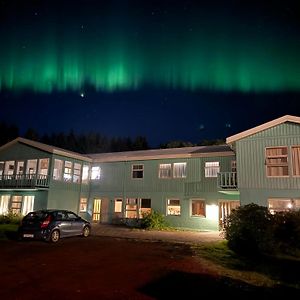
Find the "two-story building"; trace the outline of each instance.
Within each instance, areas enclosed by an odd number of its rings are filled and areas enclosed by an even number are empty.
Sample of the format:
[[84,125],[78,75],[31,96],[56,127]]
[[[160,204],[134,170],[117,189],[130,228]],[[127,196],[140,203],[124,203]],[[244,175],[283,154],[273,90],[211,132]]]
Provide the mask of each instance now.
[[300,208],[300,196],[298,192],[300,184],[300,117],[285,116],[227,138],[227,145],[192,147],[84,155],[25,139],[18,138],[0,148],[0,215],[10,212],[24,214],[30,211],[45,208],[60,208],[73,210],[84,217],[95,222],[110,223],[129,222],[142,218],[143,214],[155,209],[165,215],[169,224],[176,227],[203,230],[218,230],[221,223],[231,210],[241,204],[253,203],[268,206],[271,211]]

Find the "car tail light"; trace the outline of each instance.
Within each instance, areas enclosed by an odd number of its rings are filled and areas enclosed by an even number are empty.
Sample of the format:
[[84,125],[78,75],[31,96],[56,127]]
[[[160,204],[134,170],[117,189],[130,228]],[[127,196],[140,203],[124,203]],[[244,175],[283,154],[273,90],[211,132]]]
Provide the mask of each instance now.
[[47,228],[49,224],[51,221],[51,216],[49,215],[41,224],[41,228]]

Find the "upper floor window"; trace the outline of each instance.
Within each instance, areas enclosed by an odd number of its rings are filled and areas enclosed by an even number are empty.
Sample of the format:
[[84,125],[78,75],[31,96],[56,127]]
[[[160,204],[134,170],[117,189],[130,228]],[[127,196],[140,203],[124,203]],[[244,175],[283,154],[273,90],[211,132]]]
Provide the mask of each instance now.
[[72,179],[72,167],[73,163],[69,161],[65,161],[64,170],[64,181],[71,181]]
[[143,164],[140,164],[136,165],[132,165],[132,178],[135,179],[142,179],[144,176],[144,166]]
[[24,172],[24,161],[18,161],[17,163],[16,174],[18,175],[22,175]]
[[101,172],[101,168],[98,166],[94,166],[93,168],[92,166],[91,175],[91,179],[94,180],[99,180],[100,178]]
[[26,174],[27,174],[31,175],[36,174],[37,164],[37,159],[31,159],[33,160],[28,160],[27,163]]
[[266,172],[268,177],[280,177],[287,176],[289,175],[288,164],[288,148],[286,147],[274,147],[270,148],[266,148]]
[[173,168],[173,177],[176,178],[185,178],[186,176],[186,162],[183,162],[179,163],[174,163]]
[[0,176],[3,175],[4,169],[4,163],[2,160],[0,163]]
[[172,174],[172,165],[170,164],[159,164],[159,178],[171,178]]
[[87,165],[83,165],[82,174],[82,183],[88,183],[89,173],[89,166]]
[[43,175],[48,175],[49,159],[47,158],[43,158],[45,159],[40,159],[39,161],[39,165],[38,174]]
[[293,169],[292,167],[293,172],[293,176],[300,176],[300,146],[294,146],[291,148],[292,152],[292,163]]
[[208,178],[217,177],[217,175],[220,171],[220,166],[218,161],[214,161],[216,162],[205,162],[205,177]]
[[231,172],[235,172],[236,174],[237,170],[236,165],[236,161],[234,160],[232,161],[231,162]]
[[15,165],[15,161],[7,161],[5,162],[4,175],[13,175],[14,173]]
[[61,180],[62,178],[62,168],[63,164],[62,160],[56,159],[54,161],[53,178],[55,180]]
[[77,163],[74,163],[73,176],[73,182],[76,183],[80,183],[81,168],[81,164]]

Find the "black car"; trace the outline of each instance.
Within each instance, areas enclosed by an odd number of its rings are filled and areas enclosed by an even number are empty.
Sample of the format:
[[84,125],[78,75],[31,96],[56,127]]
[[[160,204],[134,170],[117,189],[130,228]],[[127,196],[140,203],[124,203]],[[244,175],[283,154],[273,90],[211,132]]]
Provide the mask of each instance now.
[[73,212],[66,210],[39,210],[28,213],[22,220],[18,231],[20,239],[40,239],[52,242],[54,243],[59,241],[60,238],[74,236],[78,236],[89,237],[91,230],[91,224]]

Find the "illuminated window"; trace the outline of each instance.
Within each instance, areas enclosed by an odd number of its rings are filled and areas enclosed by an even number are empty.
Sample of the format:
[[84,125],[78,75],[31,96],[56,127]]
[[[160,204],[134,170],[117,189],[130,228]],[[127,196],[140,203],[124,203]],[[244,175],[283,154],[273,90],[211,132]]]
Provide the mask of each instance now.
[[18,175],[22,175],[24,172],[24,161],[18,161],[17,163],[16,174]]
[[300,199],[282,198],[270,198],[272,199],[268,199],[268,207],[271,213],[280,212],[280,211],[299,210],[300,208]]
[[89,174],[89,166],[87,165],[83,165],[82,174],[82,183],[86,184],[87,182],[88,184]]
[[62,168],[63,164],[62,160],[56,159],[54,161],[53,178],[55,180],[61,180],[62,178]]
[[135,179],[142,179],[144,176],[144,165],[140,164],[138,165],[132,165],[132,178]]
[[0,196],[0,215],[5,214],[7,214],[9,210],[9,205],[10,195],[4,195]]
[[268,177],[280,177],[287,176],[289,175],[288,164],[288,148],[286,147],[274,147],[270,148],[266,148],[266,172]]
[[171,178],[172,174],[172,168],[171,164],[159,164],[159,178]]
[[12,196],[11,206],[11,210],[13,214],[20,214],[21,212],[22,200],[22,196]]
[[300,148],[299,146],[295,146],[291,148],[292,152],[292,156],[293,176],[300,176]]
[[180,201],[179,199],[168,199],[167,202],[167,215],[179,215],[181,214],[181,210]]
[[22,208],[22,212],[21,210],[22,215],[26,215],[28,213],[33,211],[34,205],[34,196],[24,196],[23,199]]
[[94,180],[99,180],[100,178],[101,172],[101,168],[98,166],[94,166],[93,168],[92,166],[91,175],[91,179]]
[[203,200],[192,200],[192,216],[204,217],[206,216],[205,209],[205,201]]
[[142,218],[143,218],[145,214],[147,214],[151,212],[151,199],[139,199],[139,207],[140,205],[139,212],[139,217]]
[[14,174],[15,162],[16,161],[7,161],[5,162],[4,175],[8,175],[10,176]]
[[87,198],[80,198],[79,211],[82,212],[86,212],[87,210]]
[[114,212],[117,213],[122,213],[122,200],[121,198],[117,198],[116,200],[115,198]]
[[72,162],[68,161],[65,161],[64,168],[64,181],[67,181],[68,182],[72,180],[72,164],[73,166]]
[[81,169],[81,164],[77,163],[74,163],[73,178],[73,182],[76,183],[80,183]]
[[125,216],[127,218],[137,218],[137,203],[138,199],[134,198],[128,198],[126,199]]
[[185,178],[186,176],[186,163],[184,162],[180,163],[174,163],[173,166],[173,177],[176,178]]
[[37,164],[37,159],[33,159],[35,160],[29,160],[27,161],[26,174],[32,175],[36,174]]
[[205,176],[206,178],[210,178],[217,177],[217,175],[220,171],[220,168],[218,160],[217,162],[205,162]]
[[44,175],[46,176],[48,175],[49,159],[47,158],[43,158],[45,159],[40,159],[39,162],[38,174],[40,175]]
[[4,171],[4,161],[0,161],[0,176],[2,176]]
[[231,161],[231,172],[237,172],[236,163],[235,159],[234,161]]

